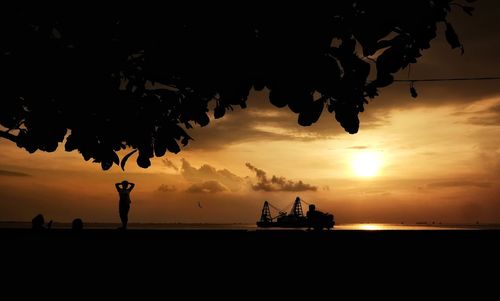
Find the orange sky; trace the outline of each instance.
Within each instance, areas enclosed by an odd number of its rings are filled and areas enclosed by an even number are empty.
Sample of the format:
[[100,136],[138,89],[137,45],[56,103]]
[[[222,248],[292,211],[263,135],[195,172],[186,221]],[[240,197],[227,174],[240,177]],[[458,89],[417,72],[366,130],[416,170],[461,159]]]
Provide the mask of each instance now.
[[[100,165],[83,161],[79,153],[65,153],[62,147],[54,153],[37,152],[31,155],[4,139],[0,140],[0,220],[29,220],[39,212],[56,221],[69,221],[78,216],[86,221],[118,222],[118,197],[113,184],[124,179],[138,184],[132,194],[130,222],[254,222],[258,219],[263,201],[267,200],[279,207],[286,207],[297,196],[314,203],[322,210],[334,213],[338,222],[414,222],[418,221],[465,222],[500,222],[500,82],[418,83],[419,97],[415,100],[410,98],[407,84],[396,84],[382,91],[381,96],[373,101],[362,115],[360,132],[355,135],[346,134],[330,114],[324,114],[318,123],[306,129],[297,125],[296,116],[286,108],[278,109],[266,102],[267,92],[252,93],[246,109],[233,112],[222,119],[211,122],[207,127],[190,131],[195,140],[177,155],[169,154],[163,159],[155,159],[151,168],[145,170],[137,167],[131,158],[124,173],[117,165],[107,172],[100,171]],[[500,28],[496,20],[499,10],[494,1],[480,1],[474,18],[459,17],[454,21],[467,51],[463,57],[444,43],[442,33],[412,70],[412,77],[499,76],[500,44],[497,38]],[[359,176],[353,166],[360,155],[369,158],[367,164],[377,164],[374,176]],[[256,176],[246,163],[266,172],[268,182],[274,176],[287,178],[284,184],[266,182]],[[408,78],[405,69],[395,77]],[[271,191],[255,190],[264,186]]]

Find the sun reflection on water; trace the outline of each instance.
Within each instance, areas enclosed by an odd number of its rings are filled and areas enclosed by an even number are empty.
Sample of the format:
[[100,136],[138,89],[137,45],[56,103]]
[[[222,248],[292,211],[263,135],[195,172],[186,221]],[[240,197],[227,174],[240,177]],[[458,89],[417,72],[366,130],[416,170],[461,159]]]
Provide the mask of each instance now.
[[358,227],[358,229],[363,230],[371,230],[369,231],[378,230],[382,230],[384,227],[382,225],[376,224],[359,224]]

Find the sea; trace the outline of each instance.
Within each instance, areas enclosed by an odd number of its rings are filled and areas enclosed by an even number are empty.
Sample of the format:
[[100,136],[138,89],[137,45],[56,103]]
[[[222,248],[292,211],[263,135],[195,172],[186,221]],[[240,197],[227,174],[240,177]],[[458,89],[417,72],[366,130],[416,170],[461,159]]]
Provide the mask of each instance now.
[[[335,225],[333,231],[369,231],[392,230],[463,230],[500,230],[500,224],[479,224],[481,223],[467,224],[415,223],[416,224],[374,223],[346,223]],[[302,230],[306,230],[306,228],[258,228],[255,224],[235,223],[129,223],[128,229],[159,230],[245,230],[249,231]],[[27,229],[31,227],[31,222],[22,222],[0,221],[0,229]],[[84,229],[115,229],[121,226],[117,223],[85,223]],[[51,225],[53,229],[71,229],[71,223],[55,222]]]

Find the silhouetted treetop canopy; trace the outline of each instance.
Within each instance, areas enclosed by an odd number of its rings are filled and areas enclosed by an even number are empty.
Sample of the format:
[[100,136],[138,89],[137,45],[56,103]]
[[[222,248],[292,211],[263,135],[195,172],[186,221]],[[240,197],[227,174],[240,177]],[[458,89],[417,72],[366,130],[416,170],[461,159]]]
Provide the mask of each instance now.
[[[438,23],[444,24],[446,38],[452,48],[463,48],[452,26],[446,19],[452,8],[471,13],[470,0],[454,3],[448,0],[337,0],[316,4],[283,4],[279,7],[261,5],[213,6],[204,5],[183,7],[170,5],[165,8],[143,7],[120,7],[109,10],[86,9],[4,10],[1,14],[0,74],[1,83],[0,137],[12,140],[30,153],[39,150],[51,152],[67,137],[64,148],[68,151],[78,150],[85,160],[92,159],[106,169],[121,162],[116,151],[129,147],[138,150],[137,165],[147,169],[153,156],[163,156],[167,151],[176,153],[192,139],[186,131],[195,125],[206,126],[209,122],[209,114],[221,119],[234,106],[246,107],[250,89],[268,89],[270,102],[277,107],[288,107],[298,115],[298,124],[308,126],[317,121],[324,109],[333,114],[342,127],[351,134],[358,131],[359,124],[358,113],[363,112],[367,99],[376,97],[378,89],[392,84],[395,72],[417,61],[436,34]],[[375,61],[376,71],[371,73],[370,60]]]

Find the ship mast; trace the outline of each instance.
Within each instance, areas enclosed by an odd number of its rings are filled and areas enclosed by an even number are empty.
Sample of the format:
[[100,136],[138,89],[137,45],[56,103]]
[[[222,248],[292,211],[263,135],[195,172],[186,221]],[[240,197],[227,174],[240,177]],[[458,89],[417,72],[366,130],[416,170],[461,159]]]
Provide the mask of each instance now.
[[298,217],[302,217],[304,216],[301,204],[301,200],[298,196],[295,201],[291,210],[290,215],[292,215]]
[[264,204],[262,211],[261,218],[260,217],[260,222],[272,222],[272,218],[271,215],[268,201],[265,201]]

